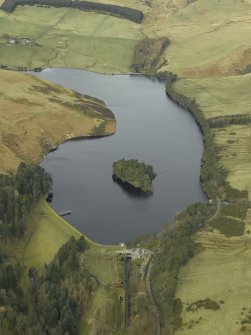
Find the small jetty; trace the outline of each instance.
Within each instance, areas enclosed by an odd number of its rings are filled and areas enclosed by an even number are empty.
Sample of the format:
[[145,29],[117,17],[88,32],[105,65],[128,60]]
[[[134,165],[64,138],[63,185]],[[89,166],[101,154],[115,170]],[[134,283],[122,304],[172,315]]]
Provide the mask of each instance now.
[[67,211],[58,212],[58,215],[62,216],[66,216],[71,214],[71,210],[65,210]]

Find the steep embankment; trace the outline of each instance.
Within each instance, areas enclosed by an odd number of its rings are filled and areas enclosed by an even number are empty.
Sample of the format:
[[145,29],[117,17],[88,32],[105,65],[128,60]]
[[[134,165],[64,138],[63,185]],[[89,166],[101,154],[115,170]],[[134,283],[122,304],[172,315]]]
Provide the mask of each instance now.
[[88,96],[83,96],[72,91],[64,88],[25,74],[11,72],[2,70],[0,73],[1,78],[0,83],[1,104],[0,109],[0,130],[1,134],[0,141],[0,173],[14,173],[20,161],[39,163],[44,155],[64,141],[75,137],[86,136],[109,135],[115,133],[115,120],[113,114],[105,105],[102,101]]

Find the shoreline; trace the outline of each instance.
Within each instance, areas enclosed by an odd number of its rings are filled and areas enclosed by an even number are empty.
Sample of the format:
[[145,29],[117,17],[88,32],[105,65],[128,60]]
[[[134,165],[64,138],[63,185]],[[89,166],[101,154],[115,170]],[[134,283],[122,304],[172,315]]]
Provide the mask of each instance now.
[[[200,130],[203,140],[203,154],[205,150],[205,139],[204,135],[203,130],[200,124],[196,119],[192,110],[186,104],[174,97],[171,93],[167,91],[167,79],[165,78],[159,78],[158,75],[150,75],[138,73],[136,74],[126,73],[124,74],[114,74],[113,75],[117,76],[122,75],[138,75],[143,77],[147,77],[147,78],[161,81],[165,83],[165,92],[170,99],[176,104],[183,108],[185,110],[192,114],[192,115]],[[61,144],[62,144],[69,141],[86,140],[91,140],[91,139],[107,137],[113,135],[114,133],[113,134],[105,135],[91,136],[93,135],[87,136],[78,136],[67,139],[60,143],[54,148],[53,148],[43,157],[45,158],[49,153],[57,150]],[[103,75],[107,75],[111,76],[113,74],[104,73],[97,72],[88,70],[88,69],[67,68],[59,67],[54,67],[52,68],[46,68],[49,69],[58,69],[81,70],[93,73],[95,73]],[[90,239],[83,233],[82,233],[66,220],[62,218],[62,219],[66,224],[71,226],[74,230],[78,232],[82,235],[88,240],[92,243],[98,246],[103,246],[97,242],[93,241]],[[202,190],[208,200],[210,198],[209,197],[202,184],[201,179],[200,180],[200,184],[202,188]],[[52,211],[56,212],[51,205],[47,205],[52,209]],[[201,171],[202,165],[201,163],[200,172],[200,178],[201,176]],[[115,244],[111,246],[116,246]],[[201,156],[201,160],[202,162],[202,158]],[[110,245],[106,245],[104,246],[108,246]],[[141,233],[144,234],[144,232]]]
[[[66,68],[60,67],[56,67],[50,68],[46,67],[42,70],[46,69],[68,69],[81,70],[89,72],[94,73],[105,75],[116,75],[141,76],[160,81],[165,82],[166,86],[165,92],[170,99],[178,105],[192,114],[194,118],[200,129],[203,138],[204,148],[203,153],[205,150],[205,139],[204,134],[202,128],[200,124],[196,119],[192,110],[183,102],[172,95],[167,89],[167,82],[168,82],[167,78],[163,77],[162,78],[158,77],[158,74],[154,75],[150,75],[139,73],[133,73],[115,74],[103,73],[87,70],[89,69]],[[39,165],[45,157],[50,153],[58,150],[59,146],[65,142],[85,139],[89,139],[89,140],[97,138],[107,137],[113,135],[116,131],[116,118],[115,120],[115,130],[113,133],[105,135],[86,135],[63,139],[60,143],[58,143],[50,149],[47,152],[44,156],[40,158]],[[74,231],[82,235],[92,244],[99,246],[103,245],[93,241],[89,237],[82,233],[70,223],[66,219],[61,218],[66,225],[71,227]],[[200,178],[200,185],[202,186],[202,190],[208,199],[209,198],[207,193],[203,187]],[[53,207],[48,204],[54,214],[57,214]],[[200,177],[201,175],[202,163],[201,165],[200,172]],[[21,72],[29,72],[27,71],[18,71]],[[9,69],[10,71],[14,71],[13,69]],[[32,75],[31,72],[27,74]],[[112,246],[116,246],[115,244]]]

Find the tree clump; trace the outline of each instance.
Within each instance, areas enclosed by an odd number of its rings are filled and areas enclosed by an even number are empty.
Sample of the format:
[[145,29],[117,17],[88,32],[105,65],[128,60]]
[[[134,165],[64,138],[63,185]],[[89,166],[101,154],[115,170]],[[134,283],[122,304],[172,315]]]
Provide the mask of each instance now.
[[113,163],[113,176],[121,181],[126,182],[135,187],[147,193],[149,192],[153,192],[153,187],[152,182],[156,175],[151,165],[146,165],[144,162],[140,163],[137,159],[133,159],[127,160],[123,159]]
[[131,66],[132,70],[141,73],[154,74],[157,69],[165,65],[166,61],[164,56],[164,52],[170,43],[169,39],[165,37],[155,39],[151,38],[145,38],[139,42],[136,46],[134,51],[132,64]]

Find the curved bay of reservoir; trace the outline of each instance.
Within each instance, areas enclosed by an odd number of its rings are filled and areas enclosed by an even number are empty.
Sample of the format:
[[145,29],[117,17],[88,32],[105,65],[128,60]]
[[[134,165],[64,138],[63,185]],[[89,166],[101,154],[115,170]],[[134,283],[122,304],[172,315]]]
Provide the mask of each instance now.
[[[61,145],[56,151],[49,154],[41,164],[53,177],[54,185],[53,189],[54,195],[52,206],[58,211],[71,210],[72,214],[65,218],[78,229],[89,237],[101,243],[117,243],[122,241],[130,242],[139,234],[161,231],[164,224],[173,221],[176,213],[191,203],[198,201],[207,201],[199,182],[200,164],[203,147],[202,135],[191,114],[175,104],[166,96],[164,83],[154,79],[142,76],[118,75],[114,76],[93,73],[82,70],[62,69],[47,69],[35,75],[88,95],[102,99],[114,113],[117,123],[117,130],[115,135],[109,137],[68,141]],[[122,158],[128,159],[134,158],[152,165],[158,175],[154,181],[154,194],[146,196],[114,181],[112,177],[112,162]]]

